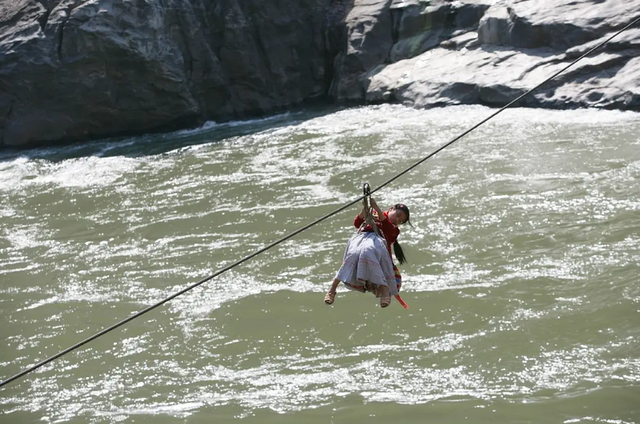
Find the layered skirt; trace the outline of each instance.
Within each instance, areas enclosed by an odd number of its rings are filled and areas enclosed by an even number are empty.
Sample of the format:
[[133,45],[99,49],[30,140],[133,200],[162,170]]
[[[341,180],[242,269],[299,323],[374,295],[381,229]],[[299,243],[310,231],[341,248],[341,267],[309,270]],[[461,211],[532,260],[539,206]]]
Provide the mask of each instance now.
[[376,235],[374,232],[359,232],[350,239],[345,250],[343,263],[337,273],[335,278],[345,283],[347,288],[364,293],[367,283],[388,286],[391,297],[398,294],[393,264],[387,248],[385,239]]

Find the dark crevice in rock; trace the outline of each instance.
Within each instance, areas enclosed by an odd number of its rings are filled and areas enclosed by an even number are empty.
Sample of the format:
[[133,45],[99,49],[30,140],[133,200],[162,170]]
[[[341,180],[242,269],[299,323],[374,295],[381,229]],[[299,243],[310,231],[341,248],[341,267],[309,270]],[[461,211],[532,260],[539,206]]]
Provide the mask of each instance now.
[[38,18],[38,22],[43,33],[48,22],[49,17],[52,11],[54,6],[54,2],[48,1],[43,2],[41,1],[42,6],[45,8],[45,12]]
[[403,12],[404,8],[389,8],[389,10],[391,21],[391,38],[394,45],[399,41],[399,33],[400,23],[402,19]]
[[41,30],[44,32],[49,17],[51,12],[50,10],[47,10],[38,20]]
[[57,57],[60,62],[62,59],[62,47],[64,32],[64,27],[67,21],[66,20],[61,23],[61,24],[56,34]]
[[77,7],[77,2],[75,2],[64,11],[64,18],[60,24],[57,30],[56,35],[56,51],[58,60],[62,62],[62,48],[64,37],[64,29],[66,25],[70,19],[72,11]]
[[345,20],[349,13],[354,8],[354,0],[332,0],[326,13],[323,26],[324,44],[324,84],[325,90],[324,97],[330,98],[331,94],[335,92],[339,76],[339,72],[336,68],[338,65],[337,61],[340,56],[346,54],[346,44],[347,32]]
[[36,0],[44,9],[44,13],[38,18],[38,22],[42,31],[44,32],[47,25],[49,21],[50,16],[53,11],[63,0]]

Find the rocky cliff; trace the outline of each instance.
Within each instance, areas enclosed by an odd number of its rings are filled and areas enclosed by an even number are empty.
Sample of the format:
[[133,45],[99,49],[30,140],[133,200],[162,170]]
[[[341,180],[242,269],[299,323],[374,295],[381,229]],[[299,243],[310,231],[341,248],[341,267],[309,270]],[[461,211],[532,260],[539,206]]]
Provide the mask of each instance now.
[[[603,38],[640,16],[640,0],[469,0],[463,1],[421,0],[0,0],[0,146],[29,146],[183,128],[211,120],[238,119],[266,114],[315,101],[370,103],[395,102],[421,107],[466,103],[502,105],[552,74]],[[598,107],[640,110],[640,28],[633,28],[526,101],[522,105],[559,108],[574,107]]]
[[[360,77],[366,102],[398,102],[416,107],[468,103],[502,106],[546,79],[594,46],[640,16],[640,0],[548,0],[446,2],[425,6],[424,2],[393,0],[390,7],[395,15],[394,34],[389,63],[382,64]],[[640,24],[617,37],[603,49],[584,59],[560,77],[521,102],[519,106],[558,108],[593,107],[640,110]],[[346,24],[356,26],[355,21]]]
[[222,120],[270,113],[324,94],[326,84],[323,27],[329,0],[100,0],[0,0],[0,145],[27,145],[174,129],[195,125],[209,119]]

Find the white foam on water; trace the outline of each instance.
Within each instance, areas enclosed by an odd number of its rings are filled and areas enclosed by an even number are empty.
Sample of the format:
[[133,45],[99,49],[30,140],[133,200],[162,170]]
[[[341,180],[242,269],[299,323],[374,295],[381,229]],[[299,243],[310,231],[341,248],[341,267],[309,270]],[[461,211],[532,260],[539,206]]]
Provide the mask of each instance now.
[[134,159],[123,157],[89,157],[76,159],[66,160],[59,164],[52,164],[44,167],[43,171],[38,177],[33,180],[32,184],[53,184],[62,187],[66,187],[83,188],[93,186],[102,186],[115,185],[117,180],[124,174],[132,171],[138,166],[139,162]]
[[89,157],[64,160],[60,162],[49,162],[45,160],[31,160],[23,158],[17,159],[13,164],[0,171],[0,178],[9,181],[7,185],[2,185],[0,189],[6,192],[12,192],[36,186],[54,186],[68,188],[83,188],[95,186],[105,186],[114,185],[125,173],[132,172],[138,165],[138,160],[122,157],[100,157],[93,156]]

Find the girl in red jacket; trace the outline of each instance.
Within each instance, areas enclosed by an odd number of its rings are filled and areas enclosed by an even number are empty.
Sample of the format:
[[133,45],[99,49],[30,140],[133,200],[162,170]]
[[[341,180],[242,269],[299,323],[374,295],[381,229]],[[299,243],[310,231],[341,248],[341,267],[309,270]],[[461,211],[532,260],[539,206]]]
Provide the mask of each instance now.
[[354,218],[354,226],[360,230],[349,241],[345,251],[343,263],[324,299],[326,304],[334,304],[336,291],[340,281],[344,282],[347,288],[361,292],[372,291],[380,298],[380,306],[384,308],[390,305],[390,297],[399,295],[391,252],[391,246],[394,245],[394,253],[400,264],[405,263],[405,257],[401,247],[397,242],[397,238],[400,232],[398,226],[409,221],[409,208],[403,204],[396,204],[383,213],[373,198],[371,198],[371,205],[375,211],[374,218],[375,223],[383,237],[379,237],[370,225],[363,226],[365,219],[365,208]]

